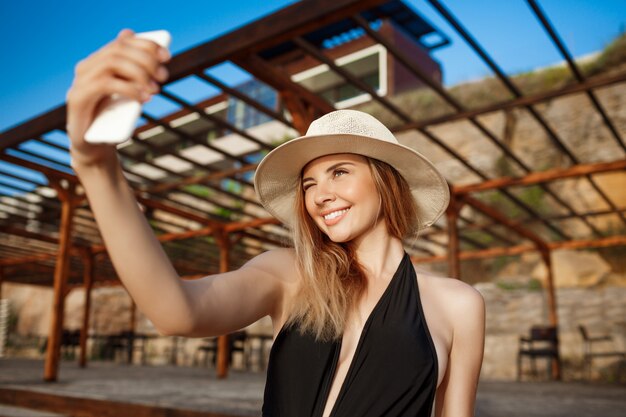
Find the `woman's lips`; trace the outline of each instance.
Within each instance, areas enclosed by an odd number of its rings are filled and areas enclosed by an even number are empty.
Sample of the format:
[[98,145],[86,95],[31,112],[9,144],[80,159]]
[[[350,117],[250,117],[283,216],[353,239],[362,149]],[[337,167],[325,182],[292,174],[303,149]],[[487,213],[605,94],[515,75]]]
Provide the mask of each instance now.
[[325,225],[330,226],[337,224],[337,223],[343,219],[348,212],[350,208],[345,208],[343,209],[338,209],[324,215],[323,216]]

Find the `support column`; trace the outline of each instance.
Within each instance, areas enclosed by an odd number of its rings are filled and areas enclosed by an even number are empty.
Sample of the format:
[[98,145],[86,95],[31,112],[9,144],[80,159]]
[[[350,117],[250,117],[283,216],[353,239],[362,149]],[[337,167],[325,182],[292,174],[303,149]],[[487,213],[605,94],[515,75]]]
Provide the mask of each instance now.
[[83,254],[83,266],[84,270],[83,277],[83,282],[85,295],[84,302],[84,312],[82,326],[80,336],[80,348],[79,367],[86,368],[87,347],[88,333],[89,329],[91,306],[91,295],[93,284],[93,275],[94,263],[93,256],[90,251],[86,250]]
[[[540,247],[540,253],[545,264],[547,273],[547,292],[548,314],[549,324],[557,329],[557,334],[558,336],[558,321],[556,297],[555,293],[553,268],[551,260],[551,250],[547,247]],[[552,371],[558,381],[561,379],[561,370],[560,361],[554,360],[552,362]],[[557,336],[557,342],[556,346],[559,350],[560,343]]]
[[76,204],[75,189],[75,183],[70,183],[62,180],[60,181],[53,178],[49,178],[49,183],[57,192],[58,196],[62,203],[61,223],[60,228],[59,248],[54,275],[54,292],[53,309],[48,339],[44,370],[44,381],[49,382],[55,382],[58,378],[58,373],[62,332],[63,327],[66,286],[69,271],[71,240],[71,234],[73,215]]
[[127,363],[132,365],[133,361],[134,347],[135,342],[136,322],[136,304],[132,298],[130,300],[131,303],[130,308],[130,318],[128,336],[128,342],[127,349],[128,347],[127,356]]
[[[228,375],[228,364],[230,355],[229,348],[229,335],[223,335],[218,337],[217,350],[217,378],[226,378]],[[216,229],[214,236],[217,244],[220,250],[220,265],[219,270],[221,274],[229,271],[229,249],[230,251],[229,237],[228,233],[221,229]]]
[[458,217],[462,205],[460,201],[456,199],[455,195],[451,192],[450,202],[446,212],[448,239],[448,275],[453,278],[460,279],[460,259],[459,254],[460,254],[458,230]]
[[[540,236],[509,219],[498,211],[476,199],[473,198],[468,195],[463,195],[463,201],[480,212],[505,226],[534,243],[541,255],[546,265],[548,274],[547,279],[548,302],[549,318],[550,324],[556,328],[557,332],[556,348],[559,349],[558,332],[558,323],[555,292],[553,281],[553,273],[549,246]],[[553,361],[553,372],[558,380],[561,378],[560,365],[557,361]]]

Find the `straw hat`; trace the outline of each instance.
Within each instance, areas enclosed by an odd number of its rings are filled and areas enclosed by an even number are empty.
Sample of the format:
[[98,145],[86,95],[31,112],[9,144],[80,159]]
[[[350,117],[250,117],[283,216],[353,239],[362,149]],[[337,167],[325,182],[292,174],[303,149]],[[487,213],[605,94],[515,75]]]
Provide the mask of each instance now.
[[417,205],[420,230],[430,226],[443,214],[449,202],[449,189],[446,180],[426,158],[414,150],[399,143],[393,134],[379,121],[369,114],[353,110],[339,110],[327,114],[312,122],[306,135],[286,142],[270,152],[262,161],[257,168],[254,181],[258,197],[265,209],[287,226],[291,226],[295,218],[296,210],[294,203],[298,183],[301,179],[301,171],[307,163],[319,157],[332,154],[347,153],[358,154],[383,161],[395,168],[407,181]]

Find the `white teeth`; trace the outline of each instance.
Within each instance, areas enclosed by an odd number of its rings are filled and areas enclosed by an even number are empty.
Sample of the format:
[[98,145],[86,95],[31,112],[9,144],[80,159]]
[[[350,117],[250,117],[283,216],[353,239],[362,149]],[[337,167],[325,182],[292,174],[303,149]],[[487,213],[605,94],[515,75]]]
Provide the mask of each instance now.
[[344,210],[339,210],[328,214],[324,216],[325,220],[331,220],[340,216],[347,212],[350,209],[342,209]]

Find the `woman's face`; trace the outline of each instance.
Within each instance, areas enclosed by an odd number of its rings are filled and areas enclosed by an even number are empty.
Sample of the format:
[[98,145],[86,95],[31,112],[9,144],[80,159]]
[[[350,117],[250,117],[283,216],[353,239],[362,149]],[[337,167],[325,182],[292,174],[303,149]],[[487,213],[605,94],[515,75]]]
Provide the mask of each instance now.
[[365,236],[369,232],[373,230],[375,225],[381,226],[381,222],[376,223],[380,210],[380,198],[371,174],[370,167],[365,157],[353,154],[335,154],[317,158],[306,165],[303,171],[302,182],[307,212],[323,232],[334,242],[345,242]]

